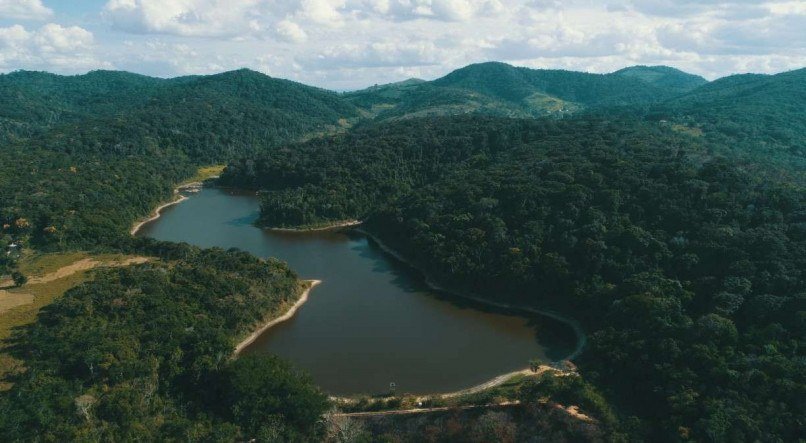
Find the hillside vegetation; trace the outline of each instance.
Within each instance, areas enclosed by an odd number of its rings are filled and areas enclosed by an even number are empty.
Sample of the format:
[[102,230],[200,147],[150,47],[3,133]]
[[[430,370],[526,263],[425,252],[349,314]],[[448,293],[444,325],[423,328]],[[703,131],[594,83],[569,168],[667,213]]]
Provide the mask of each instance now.
[[467,66],[431,82],[406,82],[370,88],[345,95],[348,101],[372,111],[378,120],[434,116],[468,114],[482,114],[513,117],[565,116],[584,108],[608,106],[657,103],[706,83],[703,78],[665,67],[634,67],[603,75],[559,70],[540,70],[514,67],[503,63],[492,62]]
[[230,360],[235,344],[268,316],[294,300],[302,289],[293,272],[277,261],[265,262],[242,252],[186,248],[178,251],[183,259],[96,272],[92,281],[79,285],[41,311],[39,321],[16,335],[14,356],[24,361],[27,371],[15,377],[12,389],[0,398],[0,433],[6,441],[28,441],[34,436],[40,441],[243,440],[254,438],[271,441],[312,440],[319,432],[319,417],[328,405],[327,398],[306,377],[275,357],[259,355]]
[[[467,66],[434,81],[413,80],[341,95],[245,70],[207,76],[158,79],[107,70],[69,77],[31,71],[0,75],[0,278],[25,281],[18,259],[33,251],[86,251],[145,255],[162,259],[130,268],[101,271],[48,306],[32,325],[14,335],[15,355],[27,369],[0,398],[0,435],[4,441],[43,440],[310,440],[322,437],[318,419],[328,402],[306,376],[276,359],[228,359],[235,341],[298,294],[300,283],[288,267],[235,251],[203,250],[129,236],[131,224],[173,196],[174,186],[197,175],[199,167],[227,163],[221,183],[262,190],[261,224],[276,226],[319,225],[338,220],[365,219],[365,228],[430,272],[431,278],[454,288],[513,303],[548,307],[580,320],[590,334],[573,397],[596,405],[607,438],[634,440],[793,441],[800,437],[806,390],[803,349],[806,276],[806,162],[806,70],[773,75],[736,75],[712,82],[666,67],[631,67],[609,74],[516,68],[499,62]],[[539,393],[521,392],[526,405]]]
[[635,438],[666,441],[673,437],[738,441],[796,438],[806,385],[801,364],[804,332],[801,320],[806,294],[806,189],[794,183],[766,182],[746,172],[730,158],[707,156],[707,142],[664,126],[637,121],[594,118],[538,121],[457,117],[406,121],[358,129],[347,135],[311,142],[231,165],[223,174],[224,183],[263,189],[261,221],[274,227],[355,218],[366,219],[365,227],[426,270],[431,278],[458,289],[521,304],[549,306],[579,318],[590,332],[590,344],[580,361],[583,376],[596,384],[623,413],[625,431]]

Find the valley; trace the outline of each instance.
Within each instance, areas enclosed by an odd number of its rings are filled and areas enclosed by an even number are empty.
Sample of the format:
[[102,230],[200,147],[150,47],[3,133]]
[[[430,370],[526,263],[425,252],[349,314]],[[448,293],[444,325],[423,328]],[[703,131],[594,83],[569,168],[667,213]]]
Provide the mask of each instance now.
[[[338,441],[348,428],[361,438],[412,441],[425,434],[456,442],[488,425],[520,441],[539,434],[549,440],[618,441],[796,441],[800,434],[806,373],[803,368],[803,318],[806,281],[806,69],[770,75],[733,75],[711,81],[665,66],[632,66],[606,74],[517,67],[497,62],[470,65],[433,80],[413,80],[346,92],[333,92],[247,70],[165,79],[110,70],[71,76],[25,71],[0,75],[0,312],[4,392],[0,393],[0,436],[5,441],[116,441],[195,440]],[[188,192],[182,184],[203,181],[210,185]],[[245,347],[239,345],[266,325],[272,325]],[[540,369],[556,362],[562,371]]]

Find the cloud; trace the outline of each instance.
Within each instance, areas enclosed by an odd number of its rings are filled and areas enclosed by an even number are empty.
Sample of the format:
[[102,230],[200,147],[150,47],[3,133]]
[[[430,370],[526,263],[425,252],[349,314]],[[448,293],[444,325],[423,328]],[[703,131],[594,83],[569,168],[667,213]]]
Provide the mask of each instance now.
[[0,0],[0,18],[26,20],[45,20],[53,15],[53,11],[42,4],[41,0]]
[[77,26],[65,27],[58,24],[49,23],[36,30],[29,31],[21,25],[15,25],[0,29],[0,69],[6,71],[21,69],[39,69],[53,71],[75,73],[102,67],[110,67],[110,65],[99,60],[94,53],[94,37],[89,31]]
[[373,15],[377,17],[393,21],[404,21],[421,19],[452,22],[460,22],[469,20],[482,14],[498,14],[505,8],[499,0],[365,0],[353,6],[353,10],[357,10],[367,15]]
[[310,57],[301,57],[298,62],[304,67],[314,69],[374,68],[389,67],[400,67],[425,66],[439,64],[441,50],[437,48],[434,42],[405,42],[385,41],[368,44],[346,44],[330,47]]
[[306,32],[297,24],[289,20],[283,20],[276,25],[276,35],[282,40],[294,43],[301,43],[306,41],[308,37]]
[[232,37],[257,30],[260,26],[255,26],[255,20],[259,15],[261,2],[257,0],[111,0],[104,6],[103,15],[115,29],[138,34],[167,34],[194,37]]
[[56,35],[78,45],[74,51],[85,56],[97,54],[120,68],[164,76],[204,73],[245,67],[326,87],[348,88],[413,76],[434,77],[473,62],[496,60],[533,67],[556,67],[604,72],[635,64],[668,64],[711,77],[748,68],[767,72],[806,65],[806,5],[798,0],[610,0],[601,3],[588,0],[104,0],[101,22],[110,28],[103,41],[83,45],[81,35],[60,31],[49,37],[47,29],[3,28],[7,61],[12,47],[22,45],[18,60],[45,55],[47,50],[69,52]]

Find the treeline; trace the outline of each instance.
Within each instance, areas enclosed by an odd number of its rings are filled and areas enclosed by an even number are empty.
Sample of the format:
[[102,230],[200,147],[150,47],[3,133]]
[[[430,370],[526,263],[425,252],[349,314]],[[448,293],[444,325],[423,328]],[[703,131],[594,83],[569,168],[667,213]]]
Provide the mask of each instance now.
[[76,287],[42,311],[36,323],[15,334],[13,354],[24,362],[26,371],[18,376],[12,389],[0,397],[0,433],[6,441],[150,441],[162,440],[233,441],[292,441],[316,439],[320,432],[319,417],[328,406],[328,398],[313,385],[309,377],[272,356],[249,356],[231,359],[235,344],[265,320],[296,299],[302,288],[294,273],[286,265],[271,259],[267,263],[244,252],[153,244],[167,257],[183,258],[96,272],[92,281]]
[[802,364],[806,291],[806,192],[798,183],[761,180],[728,158],[711,155],[701,138],[679,133],[666,125],[594,118],[561,121],[520,121],[477,118],[446,118],[408,121],[357,130],[348,135],[312,142],[232,165],[224,175],[228,183],[263,188],[262,222],[277,225],[350,218],[365,218],[367,228],[417,262],[436,279],[462,289],[526,304],[550,305],[580,319],[590,332],[590,344],[581,361],[583,375],[598,386],[621,413],[623,429],[633,437],[651,440],[794,440],[799,433],[806,389]]

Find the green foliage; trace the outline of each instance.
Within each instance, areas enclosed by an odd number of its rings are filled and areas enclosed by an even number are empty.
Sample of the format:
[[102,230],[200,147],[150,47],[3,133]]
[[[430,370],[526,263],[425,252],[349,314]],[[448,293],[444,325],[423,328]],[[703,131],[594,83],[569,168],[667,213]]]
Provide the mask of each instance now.
[[794,439],[798,428],[798,412],[806,395],[806,381],[798,363],[803,347],[803,289],[806,285],[806,192],[797,182],[767,181],[745,171],[738,160],[708,154],[709,141],[681,134],[668,127],[629,119],[607,120],[589,117],[560,121],[533,121],[480,118],[450,118],[404,121],[357,129],[349,134],[311,142],[231,165],[225,173],[224,182],[264,189],[261,221],[274,225],[292,225],[300,221],[366,219],[365,227],[421,266],[431,278],[464,290],[526,304],[546,304],[572,313],[591,331],[589,345],[580,362],[585,377],[625,414],[638,416],[643,424],[630,430],[652,440],[684,432],[696,439]]
[[[147,214],[161,201],[172,198],[172,188],[178,182],[191,176],[199,165],[211,164],[318,132],[330,131],[342,125],[342,119],[357,116],[356,110],[333,93],[244,70],[212,76],[160,80],[124,73],[100,71],[81,76],[65,77],[42,73],[20,72],[0,76],[0,101],[7,104],[0,113],[0,117],[36,130],[7,132],[4,136],[9,142],[0,147],[0,225],[10,225],[0,235],[43,249],[110,247],[125,241],[126,232],[134,220]],[[14,225],[20,218],[28,222],[23,226]]]
[[526,408],[534,408],[543,398],[567,406],[578,406],[580,410],[595,417],[600,420],[607,426],[613,426],[616,422],[615,415],[604,397],[593,386],[578,375],[557,375],[551,372],[545,372],[536,380],[532,380],[522,385],[518,392],[518,397]]
[[667,121],[704,133],[708,151],[728,156],[753,173],[765,175],[768,179],[806,183],[806,109],[803,105],[806,100],[806,68],[774,75],[761,75],[749,74],[729,76],[709,83],[660,105],[654,105],[643,111],[636,112],[651,121]]
[[18,377],[12,390],[0,399],[0,434],[8,441],[26,441],[33,436],[50,441],[94,440],[100,441],[181,439],[247,439],[266,431],[256,424],[258,416],[270,412],[275,419],[275,428],[303,436],[316,432],[316,418],[327,405],[325,397],[311,384],[310,379],[274,359],[253,358],[232,362],[229,358],[237,341],[279,308],[296,298],[301,288],[293,272],[277,261],[264,262],[244,252],[185,248],[185,259],[96,272],[94,280],[76,287],[42,311],[38,321],[15,336],[15,356],[23,361],[28,370]]
[[410,81],[370,88],[346,94],[345,98],[352,103],[371,112],[378,120],[447,115],[476,114],[515,117],[528,117],[549,115],[562,117],[585,107],[597,108],[607,106],[657,103],[706,83],[703,78],[666,67],[632,67],[607,75],[558,70],[539,70],[515,67],[502,63],[492,62],[471,65],[457,70],[439,79],[429,82],[416,82]]
[[[131,238],[127,232],[132,222],[173,196],[172,188],[202,165],[231,161],[222,183],[264,190],[260,222],[274,226],[313,225],[335,220],[364,219],[367,227],[446,284],[519,303],[547,305],[574,313],[590,332],[590,344],[580,363],[585,378],[544,382],[540,388],[584,405],[611,423],[609,404],[622,415],[621,426],[636,439],[796,440],[804,407],[803,324],[806,254],[804,69],[772,76],[742,75],[711,82],[665,67],[634,67],[604,75],[518,68],[494,62],[465,67],[433,82],[409,81],[341,95],[243,70],[212,76],[165,80],[103,70],[72,78],[24,71],[0,76],[0,276],[14,272],[19,246],[46,250],[107,249],[156,254],[172,262],[102,272],[44,311],[36,325],[17,337],[16,350],[28,369],[0,401],[0,433],[5,439],[80,440],[270,440],[318,438],[316,419],[325,402],[309,380],[274,359],[228,360],[234,341],[299,290],[292,272],[275,262],[265,264],[247,255]],[[462,436],[512,435],[508,417],[490,415]],[[315,135],[345,130],[361,116],[399,122],[359,125],[348,133],[292,144]],[[514,117],[553,116],[563,119],[432,118],[456,113]]]
[[689,74],[671,67],[663,66],[632,66],[615,71],[613,74],[627,77],[637,78],[653,85],[662,87],[668,90],[678,93],[684,93],[692,90],[707,83],[705,79],[697,75]]
[[26,284],[28,280],[28,279],[25,275],[18,271],[14,271],[13,273],[12,271],[12,279],[16,287],[20,287]]
[[326,396],[314,386],[309,376],[299,373],[288,364],[273,356],[252,355],[242,357],[232,362],[223,373],[224,384],[220,394],[221,400],[229,407],[233,422],[238,423],[247,435],[278,435],[274,440],[290,441],[304,438],[314,430],[320,422],[321,416],[330,405]]

